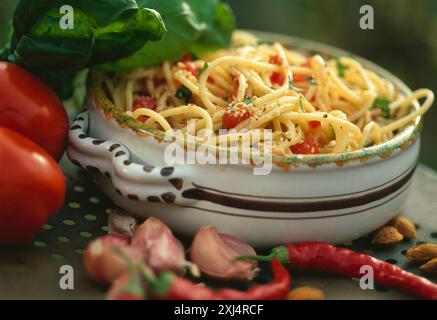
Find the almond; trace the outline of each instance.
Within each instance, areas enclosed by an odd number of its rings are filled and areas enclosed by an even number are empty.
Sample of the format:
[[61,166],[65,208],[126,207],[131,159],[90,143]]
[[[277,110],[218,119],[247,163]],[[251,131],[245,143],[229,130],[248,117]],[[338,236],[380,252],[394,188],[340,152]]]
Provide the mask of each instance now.
[[433,244],[427,243],[429,244],[422,244],[408,250],[407,253],[407,257],[409,261],[428,261],[437,258],[437,244]]
[[287,299],[290,300],[324,300],[324,296],[323,292],[319,289],[310,287],[301,287],[291,291],[288,295]]
[[394,227],[390,226],[386,226],[378,230],[375,234],[372,240],[373,245],[374,244],[381,245],[392,245],[396,244],[400,242],[404,239],[404,236]]
[[409,219],[403,216],[397,216],[388,224],[391,226],[395,227],[399,232],[401,234],[406,238],[409,239],[415,239],[417,235],[415,226],[413,222]]
[[430,272],[437,273],[437,258],[434,258],[434,259],[421,266],[420,269],[421,270],[428,272]]

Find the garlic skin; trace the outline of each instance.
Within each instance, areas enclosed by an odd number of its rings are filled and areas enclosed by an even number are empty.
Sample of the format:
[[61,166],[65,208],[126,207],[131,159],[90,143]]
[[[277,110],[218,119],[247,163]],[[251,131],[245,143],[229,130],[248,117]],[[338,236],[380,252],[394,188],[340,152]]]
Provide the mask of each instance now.
[[197,233],[193,241],[190,251],[191,260],[197,265],[203,274],[209,277],[220,280],[252,280],[258,271],[256,261],[235,261],[234,258],[241,255],[256,255],[255,250],[249,245],[235,237],[227,234],[222,234],[218,233],[217,229],[213,227],[202,227]]
[[189,264],[185,258],[185,251],[181,242],[175,238],[171,230],[159,219],[152,217],[147,220],[135,230],[132,240],[132,246],[134,247],[141,248],[145,254],[147,266],[157,272],[168,271],[173,271],[179,273],[183,273]]
[[109,214],[108,219],[108,234],[113,235],[120,235],[128,237],[132,237],[134,231],[137,226],[137,220],[126,212],[120,209],[115,209]]
[[86,248],[84,254],[84,259],[85,267],[90,275],[96,282],[109,284],[120,276],[128,271],[129,267],[129,260],[133,265],[145,259],[145,254],[141,249],[129,246],[129,238],[121,236],[112,236],[108,235],[99,238],[91,242]]

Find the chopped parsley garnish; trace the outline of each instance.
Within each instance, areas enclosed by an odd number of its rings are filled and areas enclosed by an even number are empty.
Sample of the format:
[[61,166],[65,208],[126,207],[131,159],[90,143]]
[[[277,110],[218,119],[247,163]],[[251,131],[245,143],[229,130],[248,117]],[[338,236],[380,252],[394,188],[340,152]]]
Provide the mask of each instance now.
[[299,100],[299,105],[302,112],[304,112],[304,103],[302,97],[300,97]]
[[242,101],[247,105],[253,104],[253,102],[251,98],[249,97],[248,97]]
[[289,76],[289,89],[296,91],[301,91],[303,90],[299,87],[295,85],[293,81],[292,82]]
[[306,78],[306,81],[311,85],[317,85],[317,82],[314,77],[310,76],[311,77]]
[[175,95],[175,97],[179,99],[184,100],[187,105],[190,101],[191,103],[192,95],[192,91],[185,86],[183,85],[179,87]]
[[347,69],[347,67],[343,64],[341,63],[340,58],[336,58],[337,66],[338,75],[342,78],[345,76],[345,72]]
[[207,62],[205,62],[202,68],[199,72],[199,76],[205,72],[208,68],[209,66]]
[[257,43],[257,45],[272,45],[274,42],[273,41],[263,40],[258,40]]
[[379,98],[376,98],[372,107],[373,110],[379,109],[381,112],[381,116],[387,119],[390,118],[390,101],[387,100],[383,98],[377,97]]

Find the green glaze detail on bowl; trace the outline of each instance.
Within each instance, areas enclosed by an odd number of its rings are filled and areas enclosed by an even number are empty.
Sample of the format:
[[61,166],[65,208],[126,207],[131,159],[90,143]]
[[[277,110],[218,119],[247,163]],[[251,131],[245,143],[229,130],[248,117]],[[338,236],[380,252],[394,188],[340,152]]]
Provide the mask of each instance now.
[[[315,166],[335,163],[339,165],[355,160],[366,161],[376,157],[385,157],[389,156],[396,151],[401,148],[407,147],[415,141],[422,128],[422,117],[418,116],[414,124],[408,126],[392,139],[381,144],[351,152],[335,154],[307,155],[277,156],[273,156],[273,162],[280,166],[295,166],[306,165]],[[256,32],[250,31],[255,35],[264,40],[281,42],[285,46],[298,50],[313,54],[317,53],[326,57],[347,56],[352,56],[359,61],[362,65],[394,83],[397,88],[406,96],[411,95],[412,91],[398,78],[383,68],[363,58],[359,57],[352,53],[323,44],[295,37],[262,32]],[[112,118],[116,120],[120,127],[133,129],[139,135],[150,135],[162,141],[164,138],[164,132],[145,126],[140,122],[127,115],[113,104],[107,96],[102,86],[102,81],[103,71],[95,68],[90,75],[88,89],[88,97],[90,104],[102,110],[108,119]],[[414,107],[419,107],[417,102]]]

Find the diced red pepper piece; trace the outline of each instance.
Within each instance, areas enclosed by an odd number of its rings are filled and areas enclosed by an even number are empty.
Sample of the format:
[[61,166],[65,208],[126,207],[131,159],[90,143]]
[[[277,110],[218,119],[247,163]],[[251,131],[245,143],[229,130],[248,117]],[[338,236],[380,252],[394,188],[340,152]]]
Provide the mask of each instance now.
[[301,65],[301,67],[311,68],[312,64],[311,66],[311,61],[309,58],[306,62]]
[[[275,85],[281,86],[284,85],[285,81],[285,76],[283,73],[277,72],[273,72],[270,78],[272,84]],[[276,54],[277,55],[274,55],[270,56],[269,61],[270,64],[279,65],[283,64],[282,63],[282,60],[280,56]]]
[[285,82],[286,78],[284,73],[277,72],[273,72],[270,78],[272,84],[274,85],[283,86]]
[[223,125],[222,127],[227,130],[235,128],[236,126],[247,119],[251,118],[251,111],[247,108],[244,107],[238,108],[239,107],[232,109],[229,110],[224,114],[222,119]]
[[199,69],[193,62],[187,61],[189,62],[184,62],[183,67],[182,65],[181,69],[186,71],[190,73],[194,76],[197,77],[199,73]]
[[[156,110],[157,106],[157,103],[155,99],[149,96],[138,96],[134,101],[132,110],[134,111],[141,108],[144,108],[152,110]],[[148,118],[145,116],[140,116],[137,120],[141,122],[145,122]]]
[[[303,82],[307,80],[309,76],[306,74],[299,74],[295,73],[293,76],[293,82],[296,83]],[[301,67],[310,68],[311,68],[311,60],[307,60],[306,62],[301,65]]]
[[190,54],[185,54],[180,60],[183,64],[184,65],[180,68],[183,70],[190,72],[193,76],[197,77],[199,74],[199,69],[195,64],[193,61],[193,56]]
[[295,154],[306,154],[304,155],[313,154],[320,154],[320,151],[318,143],[316,139],[311,135],[307,135],[302,143],[295,145],[291,147],[291,151]]
[[182,57],[180,60],[180,62],[186,63],[187,62],[193,61],[193,56],[190,54],[188,53],[183,56]]
[[312,129],[315,129],[321,126],[321,122],[319,121],[311,121],[310,120],[309,125]]
[[237,77],[234,81],[234,84],[232,96],[230,100],[233,101],[235,101],[237,97],[239,88],[239,80]]
[[270,64],[279,65],[281,65],[282,61],[282,60],[279,55],[275,54],[277,55],[274,55],[270,56],[269,61]]

